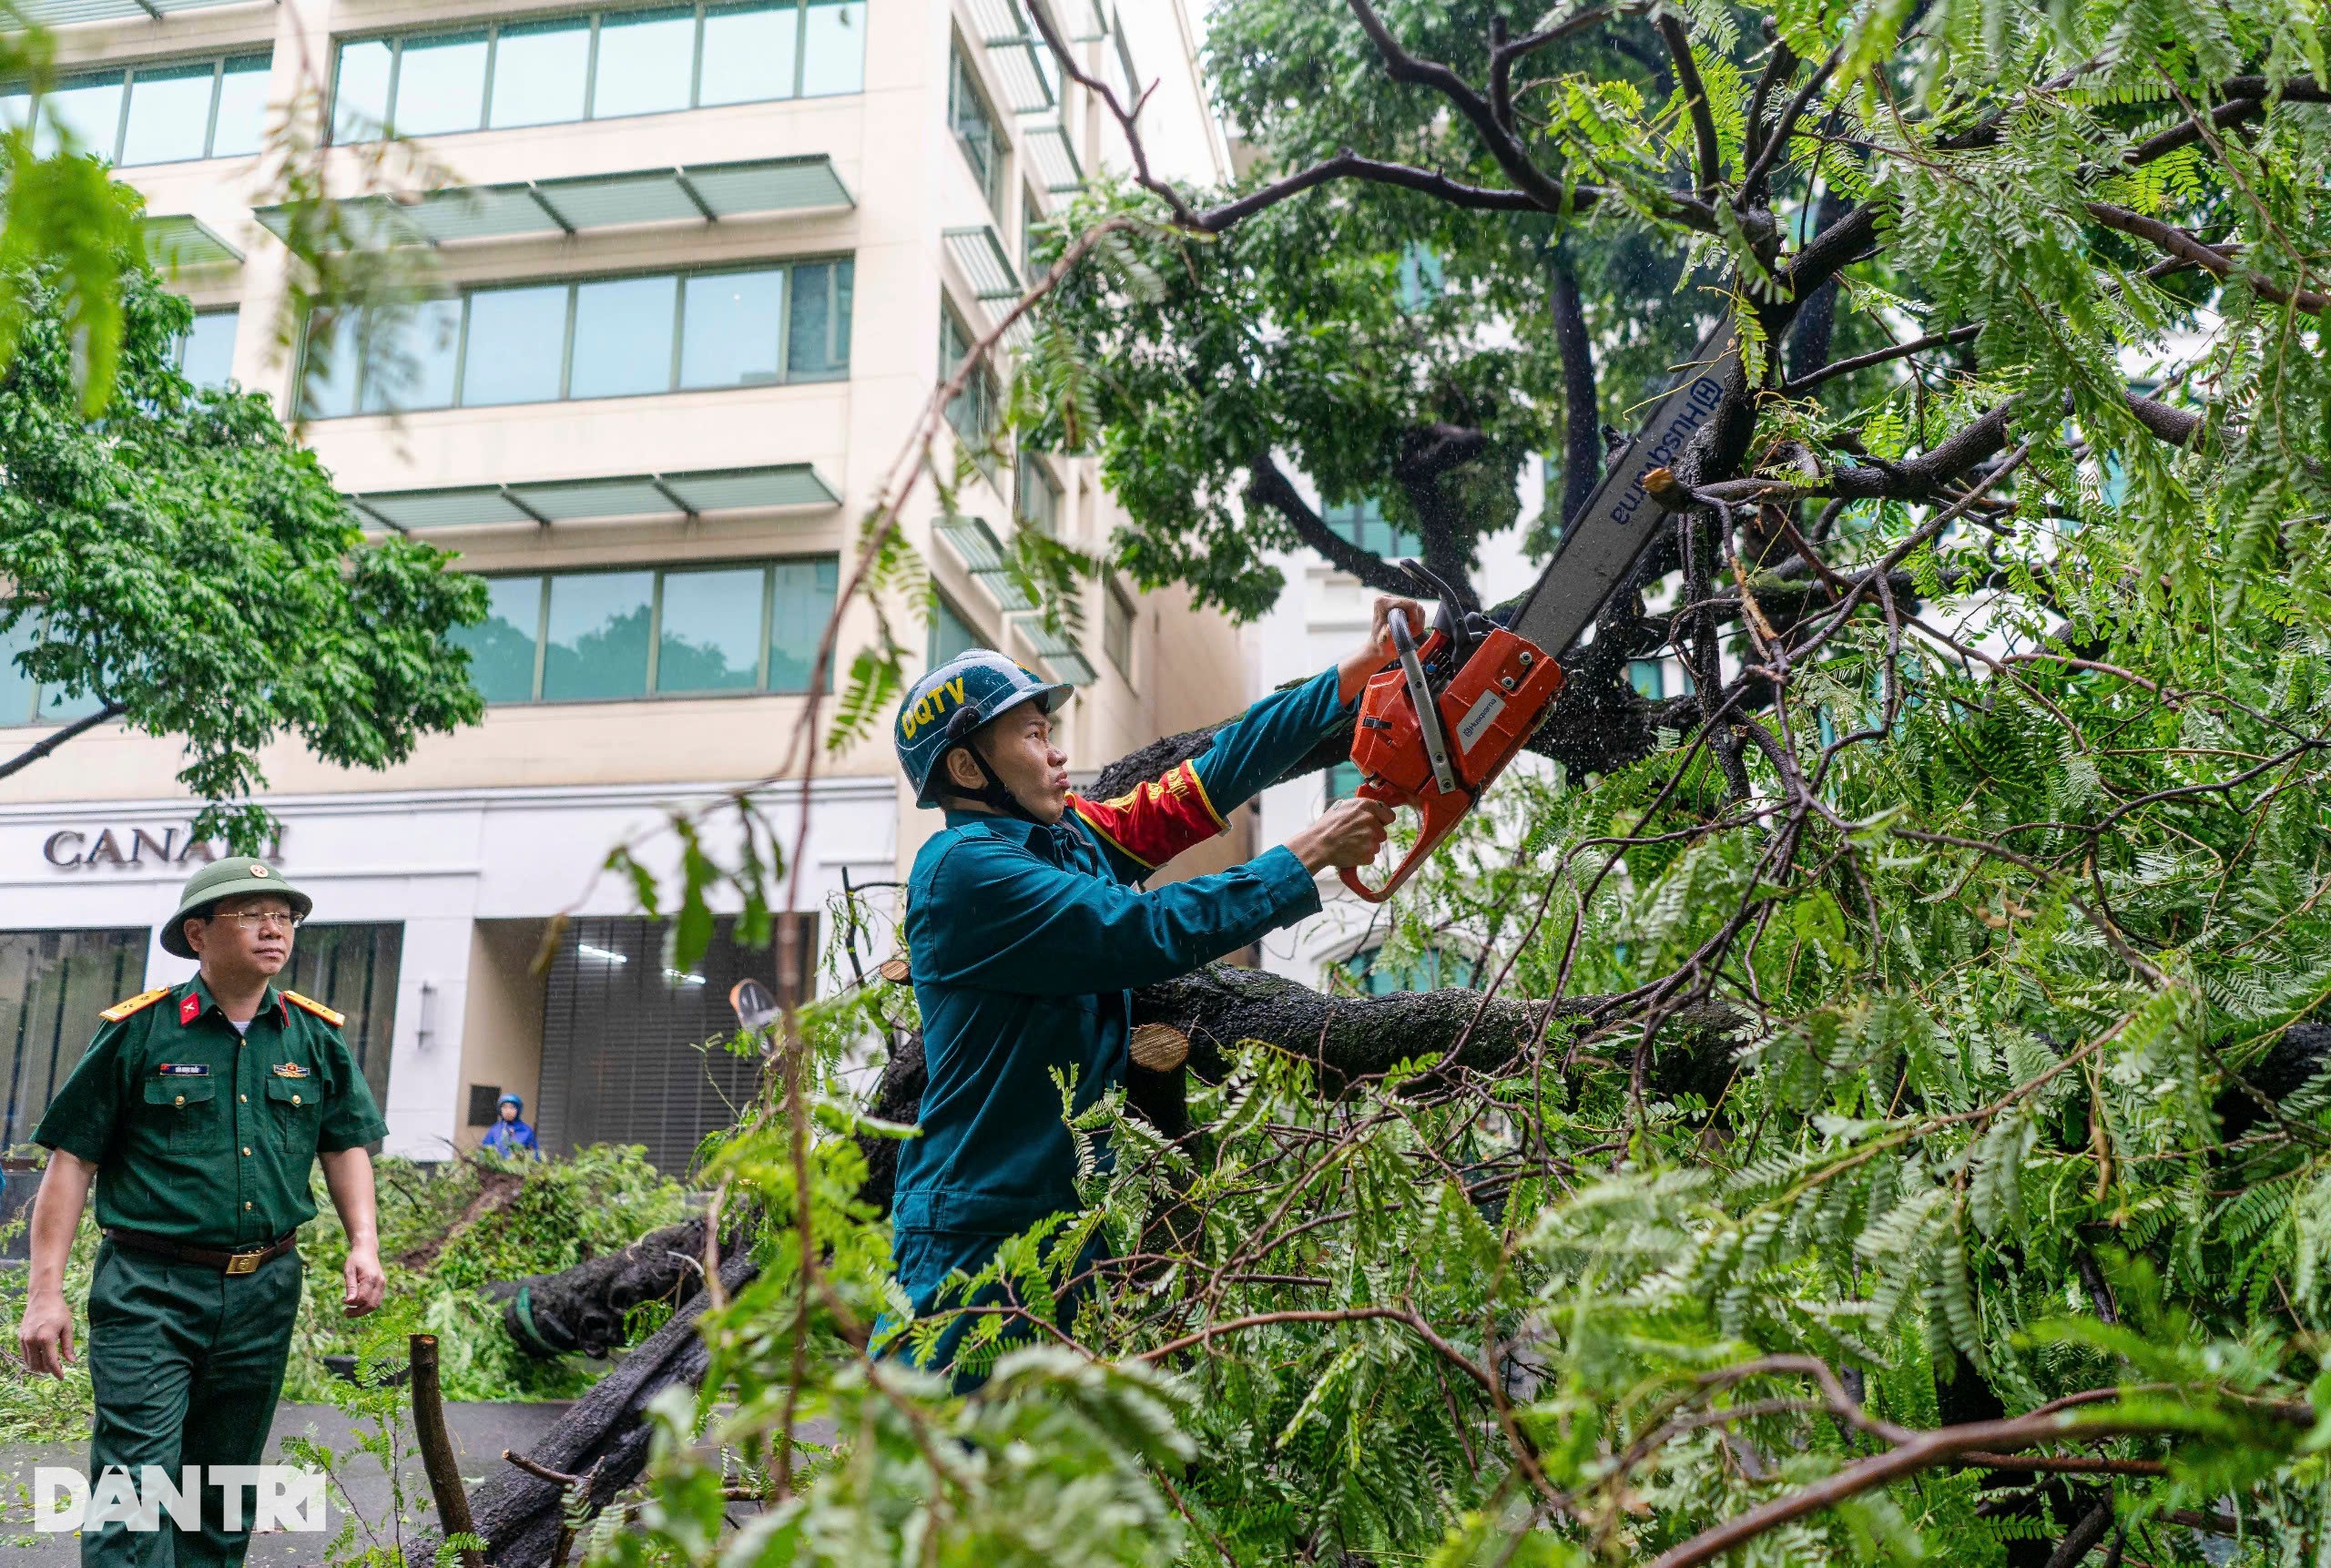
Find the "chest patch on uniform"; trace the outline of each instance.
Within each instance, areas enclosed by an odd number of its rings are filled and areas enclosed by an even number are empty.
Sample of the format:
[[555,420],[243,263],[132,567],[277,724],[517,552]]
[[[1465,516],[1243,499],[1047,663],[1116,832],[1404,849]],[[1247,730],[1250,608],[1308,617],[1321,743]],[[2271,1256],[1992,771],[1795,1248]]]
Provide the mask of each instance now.
[[302,1079],[310,1075],[309,1069],[300,1064],[288,1063],[274,1065],[270,1070],[275,1076],[290,1079]]
[[158,1074],[168,1076],[196,1076],[208,1075],[211,1070],[208,1064],[181,1064],[163,1063],[158,1068]]
[[196,993],[190,993],[181,1001],[178,1013],[181,1025],[191,1024],[199,1015],[202,1010],[201,997]]

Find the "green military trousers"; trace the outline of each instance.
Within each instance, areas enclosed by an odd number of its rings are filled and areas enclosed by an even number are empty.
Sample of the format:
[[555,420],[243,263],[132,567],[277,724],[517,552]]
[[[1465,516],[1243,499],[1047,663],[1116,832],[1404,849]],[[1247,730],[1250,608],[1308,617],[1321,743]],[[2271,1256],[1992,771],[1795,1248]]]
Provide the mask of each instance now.
[[295,1247],[243,1277],[117,1247],[108,1239],[100,1245],[89,1295],[87,1360],[97,1400],[89,1467],[93,1485],[108,1467],[122,1467],[142,1486],[145,1465],[160,1466],[176,1484],[182,1466],[206,1466],[198,1532],[183,1531],[164,1511],[154,1532],[133,1531],[117,1520],[82,1535],[82,1568],[215,1568],[245,1563],[254,1497],[245,1486],[236,1530],[225,1528],[224,1492],[208,1481],[207,1467],[260,1463],[280,1394],[302,1288],[304,1268]]

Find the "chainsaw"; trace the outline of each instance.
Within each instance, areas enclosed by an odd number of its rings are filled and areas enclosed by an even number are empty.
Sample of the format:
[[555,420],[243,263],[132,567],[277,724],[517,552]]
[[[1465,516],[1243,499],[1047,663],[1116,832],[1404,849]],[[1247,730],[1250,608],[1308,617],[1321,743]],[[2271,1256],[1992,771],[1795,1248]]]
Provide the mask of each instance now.
[[1665,511],[1647,488],[1709,420],[1743,375],[1737,339],[1728,316],[1707,335],[1674,382],[1648,404],[1640,433],[1614,456],[1583,507],[1566,527],[1553,558],[1505,625],[1461,608],[1450,590],[1412,561],[1404,569],[1435,591],[1438,606],[1430,630],[1420,644],[1405,614],[1395,610],[1389,624],[1397,657],[1366,684],[1350,757],[1363,777],[1359,796],[1419,813],[1418,840],[1383,884],[1370,888],[1352,868],[1340,871],[1342,881],[1361,899],[1379,903],[1399,889],[1454,827],[1540,727],[1564,683],[1558,657],[1588,628],[1659,532],[1655,524]]

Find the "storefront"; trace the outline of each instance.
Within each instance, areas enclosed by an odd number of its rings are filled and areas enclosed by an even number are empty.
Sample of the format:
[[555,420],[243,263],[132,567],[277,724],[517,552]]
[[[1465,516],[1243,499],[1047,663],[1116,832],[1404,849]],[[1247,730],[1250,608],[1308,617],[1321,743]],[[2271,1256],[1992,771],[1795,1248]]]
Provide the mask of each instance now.
[[[716,788],[627,787],[326,795],[267,799],[283,829],[270,855],[316,900],[285,983],[347,1014],[346,1033],[390,1124],[385,1151],[427,1160],[475,1144],[502,1091],[524,1095],[549,1150],[595,1141],[642,1143],[663,1168],[679,1171],[704,1134],[725,1124],[753,1089],[758,1063],[700,1046],[732,1029],[728,989],[748,974],[775,989],[775,954],[738,947],[728,921],[699,963],[676,966],[662,926],[640,916],[629,881],[600,869],[619,842],[667,876],[677,859],[670,810],[719,799]],[[186,808],[127,802],[0,808],[0,1149],[23,1144],[113,1000],[186,977],[194,966],[162,952],[155,940],[185,877],[224,847],[189,840]],[[815,782],[800,902],[812,940],[847,871],[857,881],[893,877],[898,800],[889,778],[842,778]],[[765,807],[777,843],[789,850],[799,825],[799,786],[787,785]],[[724,808],[706,818],[706,843],[717,854],[736,813]],[[566,915],[545,967],[544,942],[557,915]]]

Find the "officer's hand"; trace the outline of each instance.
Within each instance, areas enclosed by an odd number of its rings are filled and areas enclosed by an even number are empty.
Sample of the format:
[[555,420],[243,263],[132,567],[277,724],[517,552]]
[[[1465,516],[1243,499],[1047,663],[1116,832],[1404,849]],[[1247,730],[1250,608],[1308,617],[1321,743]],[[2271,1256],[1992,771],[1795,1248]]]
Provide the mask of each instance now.
[[384,1295],[385,1278],[375,1249],[351,1250],[344,1269],[343,1314],[351,1318],[363,1316],[380,1307]]
[[1373,602],[1370,631],[1365,643],[1339,662],[1339,696],[1346,704],[1353,700],[1371,677],[1394,657],[1395,649],[1389,629],[1389,616],[1396,609],[1405,614],[1411,635],[1420,643],[1426,635],[1427,619],[1418,600],[1379,596]]
[[1328,867],[1357,868],[1372,862],[1383,847],[1394,809],[1378,801],[1355,798],[1335,803],[1316,821],[1288,840],[1287,846],[1314,874]]
[[28,1301],[19,1326],[18,1336],[21,1353],[30,1374],[62,1377],[63,1365],[75,1359],[72,1343],[72,1315],[60,1291],[50,1291]]

